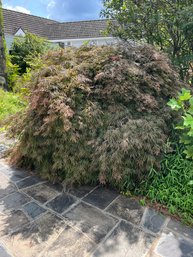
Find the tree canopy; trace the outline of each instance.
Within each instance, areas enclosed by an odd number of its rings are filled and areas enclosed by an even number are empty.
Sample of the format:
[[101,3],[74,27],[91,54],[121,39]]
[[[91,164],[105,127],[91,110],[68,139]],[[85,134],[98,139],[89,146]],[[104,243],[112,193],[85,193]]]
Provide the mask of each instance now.
[[168,53],[174,62],[180,65],[182,73],[185,70],[189,69],[190,62],[193,58],[193,45],[192,41],[193,23],[193,0],[103,0],[104,8],[101,15],[110,19],[110,25],[108,29],[114,36],[117,36],[125,40],[131,39],[138,40],[143,40],[150,44],[157,45],[162,50]]

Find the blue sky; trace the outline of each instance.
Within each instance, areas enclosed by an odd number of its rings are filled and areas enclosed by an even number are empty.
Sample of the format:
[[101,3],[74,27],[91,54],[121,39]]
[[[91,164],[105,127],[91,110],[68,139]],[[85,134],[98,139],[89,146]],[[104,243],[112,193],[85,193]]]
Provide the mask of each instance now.
[[23,12],[35,15],[52,19],[60,21],[72,21],[83,20],[98,19],[100,11],[102,8],[102,0],[3,0],[3,7],[9,9]]

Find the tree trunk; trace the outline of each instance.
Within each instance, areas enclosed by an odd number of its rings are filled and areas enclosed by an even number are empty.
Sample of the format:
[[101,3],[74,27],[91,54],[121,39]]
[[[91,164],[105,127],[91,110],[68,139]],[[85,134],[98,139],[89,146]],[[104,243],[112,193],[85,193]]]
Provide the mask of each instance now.
[[7,81],[6,66],[5,48],[4,34],[3,21],[3,16],[2,5],[2,1],[0,0],[0,87],[2,87],[7,90],[8,89],[7,85]]

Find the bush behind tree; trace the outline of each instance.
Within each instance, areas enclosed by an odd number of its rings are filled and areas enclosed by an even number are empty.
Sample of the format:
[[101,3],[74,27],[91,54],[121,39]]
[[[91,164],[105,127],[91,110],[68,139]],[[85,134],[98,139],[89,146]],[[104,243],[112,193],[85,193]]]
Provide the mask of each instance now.
[[172,131],[172,123],[176,115],[166,104],[170,98],[176,95],[180,88],[181,83],[177,74],[173,69],[167,57],[148,45],[130,45],[125,43],[114,46],[92,47],[84,46],[79,49],[67,49],[47,54],[43,60],[45,66],[35,73],[30,84],[29,106],[20,120],[12,127],[12,131],[20,136],[20,141],[13,151],[11,158],[12,163],[37,170],[44,178],[64,180],[68,183],[78,183],[82,184],[91,183],[109,183],[123,190],[136,187],[141,179],[145,177],[152,166],[159,168],[159,162],[164,150],[165,144]]
[[26,33],[25,37],[17,37],[15,38],[10,50],[11,56],[11,60],[12,64],[17,65],[19,68],[19,73],[21,74],[26,73],[28,67],[29,69],[30,67],[30,63],[34,61],[37,57],[39,57],[48,51],[51,47],[51,46],[45,39],[38,36],[30,33]]

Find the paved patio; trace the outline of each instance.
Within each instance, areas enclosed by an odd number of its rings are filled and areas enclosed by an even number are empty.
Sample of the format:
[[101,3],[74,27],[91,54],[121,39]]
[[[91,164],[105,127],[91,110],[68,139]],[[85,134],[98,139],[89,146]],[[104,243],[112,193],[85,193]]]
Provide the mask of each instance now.
[[181,224],[150,209],[141,206],[135,199],[122,196],[116,192],[107,188],[86,186],[72,189],[64,193],[62,185],[53,185],[25,172],[11,168],[1,160],[0,163],[0,257],[93,257],[140,257],[144,256],[149,257],[193,257],[193,228],[186,227]]

